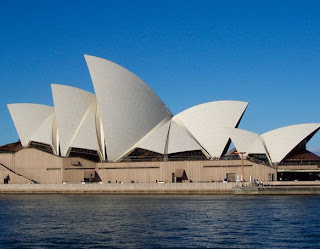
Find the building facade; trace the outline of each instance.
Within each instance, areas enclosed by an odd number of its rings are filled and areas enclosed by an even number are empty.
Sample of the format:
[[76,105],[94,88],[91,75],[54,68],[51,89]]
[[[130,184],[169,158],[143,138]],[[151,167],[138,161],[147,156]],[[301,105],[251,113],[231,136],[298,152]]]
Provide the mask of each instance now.
[[[51,84],[54,107],[27,103],[9,104],[8,107],[20,139],[14,150],[8,145],[0,148],[0,169],[4,182],[19,183],[31,182],[42,183],[80,182],[147,182],[206,181],[236,181],[241,179],[241,162],[238,154],[228,152],[231,142],[235,147],[234,152],[242,152],[244,156],[244,179],[249,182],[254,179],[267,180],[284,179],[283,174],[287,175],[291,167],[283,168],[281,178],[277,170],[279,166],[292,165],[296,163],[318,165],[320,161],[319,157],[306,150],[306,144],[320,128],[320,123],[302,124],[280,128],[260,135],[252,132],[239,129],[238,127],[248,105],[247,102],[231,100],[209,102],[195,106],[174,115],[149,86],[138,77],[123,67],[107,60],[92,56],[85,55],[95,94],[70,86]],[[318,180],[319,174],[313,169],[313,176]],[[298,178],[296,174],[290,177]]]

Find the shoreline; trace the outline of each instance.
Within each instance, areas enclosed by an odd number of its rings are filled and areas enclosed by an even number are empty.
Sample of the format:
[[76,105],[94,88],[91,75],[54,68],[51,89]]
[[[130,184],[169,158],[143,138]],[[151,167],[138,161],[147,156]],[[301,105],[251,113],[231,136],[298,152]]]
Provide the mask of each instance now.
[[168,195],[207,194],[227,194],[231,195],[234,194],[233,188],[235,183],[178,183],[180,184],[172,183],[122,183],[110,183],[106,184],[16,184],[0,185],[0,194],[77,194],[90,194],[131,195]]
[[320,195],[320,185],[315,183],[303,184],[289,184],[288,182],[281,184],[278,183],[274,185],[262,186],[242,187],[233,182],[231,183],[165,183],[161,184],[157,183],[132,183],[94,184],[0,184],[0,194],[94,194],[117,195]]

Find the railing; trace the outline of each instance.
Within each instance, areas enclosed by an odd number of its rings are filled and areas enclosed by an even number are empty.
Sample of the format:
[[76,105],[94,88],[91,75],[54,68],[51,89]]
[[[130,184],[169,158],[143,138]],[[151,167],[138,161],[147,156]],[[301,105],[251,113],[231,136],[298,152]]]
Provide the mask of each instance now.
[[158,157],[148,156],[142,157],[136,156],[132,156],[130,157],[126,157],[121,161],[124,162],[147,162],[162,161],[164,160],[163,157]]
[[200,161],[209,160],[205,158],[206,157],[200,156],[175,156],[173,157],[168,157],[168,161]]
[[299,161],[295,161],[291,162],[283,162],[275,164],[275,165],[279,166],[283,166],[296,165],[294,166],[303,165],[318,165],[316,166],[320,167],[320,161],[303,161],[297,162]]

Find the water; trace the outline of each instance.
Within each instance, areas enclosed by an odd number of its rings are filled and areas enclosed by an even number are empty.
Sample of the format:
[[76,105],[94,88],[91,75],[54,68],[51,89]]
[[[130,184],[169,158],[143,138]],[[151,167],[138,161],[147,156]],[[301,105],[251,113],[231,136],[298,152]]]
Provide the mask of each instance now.
[[0,248],[320,248],[320,213],[319,208],[320,196],[121,196],[99,195],[0,195]]

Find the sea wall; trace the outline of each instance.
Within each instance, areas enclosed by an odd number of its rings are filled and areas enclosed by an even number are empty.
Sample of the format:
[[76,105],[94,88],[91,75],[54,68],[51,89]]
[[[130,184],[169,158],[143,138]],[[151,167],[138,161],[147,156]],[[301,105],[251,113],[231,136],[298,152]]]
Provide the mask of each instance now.
[[282,182],[282,184],[272,184],[275,182],[266,182],[266,185],[262,186],[249,186],[241,187],[241,183],[227,182],[229,183],[213,182],[209,182],[205,183],[126,183],[80,184],[0,184],[0,194],[152,194],[176,194],[180,195],[189,194],[213,194],[252,195],[316,195],[320,194],[320,184],[317,182]]
[[42,194],[40,193],[51,194],[61,193],[68,194],[83,194],[87,193],[106,194],[235,194],[233,189],[236,185],[236,183],[121,183],[113,183],[109,184],[0,184],[0,193],[27,193]]
[[234,194],[239,195],[319,195],[320,193],[320,186],[301,186],[295,185],[297,186],[272,186],[256,187],[234,188]]

